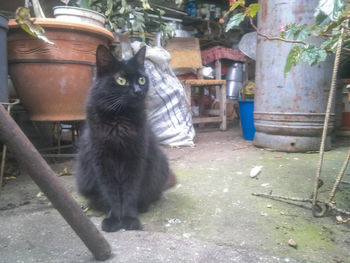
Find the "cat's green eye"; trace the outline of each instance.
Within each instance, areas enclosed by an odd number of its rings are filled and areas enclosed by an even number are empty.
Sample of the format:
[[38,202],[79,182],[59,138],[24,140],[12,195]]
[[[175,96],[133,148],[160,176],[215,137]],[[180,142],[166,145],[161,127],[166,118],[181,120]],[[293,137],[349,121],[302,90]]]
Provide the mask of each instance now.
[[144,85],[146,82],[146,78],[145,77],[141,77],[138,79],[138,83],[141,85]]
[[122,86],[126,85],[127,81],[125,78],[121,77],[117,77],[116,80],[117,84]]

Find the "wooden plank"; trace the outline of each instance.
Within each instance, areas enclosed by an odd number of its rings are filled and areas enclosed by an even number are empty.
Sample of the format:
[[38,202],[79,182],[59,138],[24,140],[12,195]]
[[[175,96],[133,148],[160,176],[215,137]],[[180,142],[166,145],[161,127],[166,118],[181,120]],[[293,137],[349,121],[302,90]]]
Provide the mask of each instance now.
[[200,50],[200,47],[198,38],[188,38],[180,37],[176,37],[169,40],[168,41],[165,48],[169,51],[174,50],[186,50],[184,49],[193,50]]
[[197,69],[202,67],[201,55],[199,49],[198,51],[194,50],[187,50],[183,49],[181,50],[175,50],[167,51],[171,54],[171,59],[170,64],[172,68],[193,68]]
[[190,111],[191,111],[191,85],[187,84],[185,84],[186,101],[187,106]]
[[192,121],[194,124],[205,123],[211,123],[222,122],[222,121],[221,117],[196,117],[192,119]]
[[226,85],[226,80],[222,80],[206,79],[200,79],[202,80],[196,79],[189,79],[191,80],[186,80],[186,84],[189,84],[193,86],[213,86],[222,85]]
[[220,89],[220,116],[222,120],[222,122],[220,126],[220,129],[224,131],[227,129],[227,125],[226,106],[226,86],[224,85],[222,85]]

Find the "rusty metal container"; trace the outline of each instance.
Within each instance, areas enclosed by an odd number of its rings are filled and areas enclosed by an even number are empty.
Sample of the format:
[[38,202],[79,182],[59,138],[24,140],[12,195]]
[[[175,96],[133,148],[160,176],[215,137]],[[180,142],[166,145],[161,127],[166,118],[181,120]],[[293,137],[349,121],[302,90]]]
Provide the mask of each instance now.
[[[287,56],[292,46],[290,43],[271,41],[259,36],[257,44],[256,75],[256,84],[254,122],[256,130],[254,142],[256,146],[265,147],[288,152],[302,152],[319,149],[331,79],[333,62],[331,57],[314,67],[302,62],[295,67],[284,77],[283,73]],[[277,37],[280,33],[278,28],[291,23],[310,24],[314,22],[313,14],[319,0],[302,1],[265,0],[259,1],[261,8],[258,19],[258,26],[263,34]],[[334,128],[334,114],[332,114],[329,126],[330,131]],[[330,135],[326,140],[326,149],[331,148]]]

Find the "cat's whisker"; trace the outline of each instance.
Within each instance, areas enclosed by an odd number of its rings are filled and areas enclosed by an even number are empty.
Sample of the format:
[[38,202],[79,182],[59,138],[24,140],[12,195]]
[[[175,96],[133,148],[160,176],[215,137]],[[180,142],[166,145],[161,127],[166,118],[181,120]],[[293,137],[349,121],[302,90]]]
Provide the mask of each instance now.
[[104,100],[106,107],[104,110],[104,112],[113,111],[117,112],[121,110],[123,107],[123,98],[121,97],[120,97],[113,96],[109,97]]

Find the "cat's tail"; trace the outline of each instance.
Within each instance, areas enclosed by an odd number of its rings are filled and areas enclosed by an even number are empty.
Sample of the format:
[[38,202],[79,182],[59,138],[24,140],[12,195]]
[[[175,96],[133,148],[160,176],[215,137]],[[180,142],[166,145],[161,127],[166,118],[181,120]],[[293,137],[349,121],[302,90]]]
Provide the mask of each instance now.
[[164,186],[163,189],[163,191],[167,190],[175,186],[177,182],[177,180],[175,175],[170,169],[169,171],[169,175],[167,181]]

